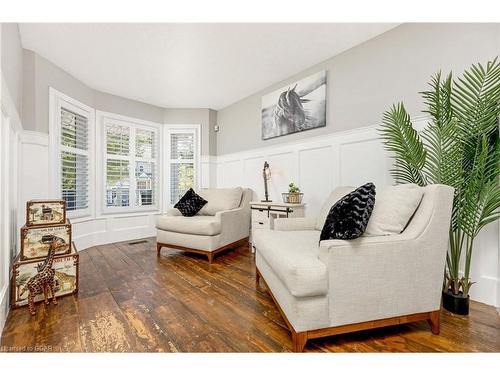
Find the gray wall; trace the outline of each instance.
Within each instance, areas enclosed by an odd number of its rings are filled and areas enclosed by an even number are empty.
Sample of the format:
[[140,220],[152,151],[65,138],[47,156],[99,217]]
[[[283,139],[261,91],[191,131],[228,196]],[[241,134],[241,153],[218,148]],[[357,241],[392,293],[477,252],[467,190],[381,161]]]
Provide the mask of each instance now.
[[1,70],[5,80],[7,88],[17,110],[19,115],[21,116],[22,106],[22,75],[23,67],[22,56],[23,58],[20,36],[18,26],[16,23],[2,23],[1,26]]
[[[408,111],[413,115],[419,114],[422,109],[422,102],[418,92],[425,89],[430,76],[441,69],[445,72],[452,70],[457,74],[473,63],[479,62],[483,63],[500,54],[500,24],[404,24],[362,44],[242,100],[218,111],[217,118],[220,130],[217,136],[217,154],[223,154],[286,142],[308,137],[377,124],[381,119],[383,112],[395,102],[403,101]],[[264,141],[261,138],[261,96],[325,68],[328,74],[327,109],[327,123],[326,127]]]
[[124,115],[144,120],[161,123],[163,119],[164,109],[160,107],[140,102],[117,96],[97,91],[94,91],[94,107],[95,109]]
[[49,131],[49,87],[52,87],[77,100],[87,105],[94,106],[93,90],[88,87],[49,61],[30,50],[23,50],[24,67],[23,88],[24,92],[23,99],[23,121],[24,129],[46,133]]
[[23,50],[23,58],[24,62],[23,71],[23,120],[25,129],[47,133],[49,129],[49,87],[52,87],[73,98],[98,110],[110,112],[159,123],[176,124],[201,124],[202,130],[202,154],[216,154],[216,137],[210,133],[210,125],[216,117],[210,109],[167,109],[94,90],[87,86],[53,63],[30,50]]
[[173,125],[178,124],[201,124],[201,155],[216,155],[216,137],[214,136],[212,123],[216,120],[216,116],[213,115],[214,110],[206,109],[176,109],[170,108],[164,110],[164,116],[163,121],[164,123]]
[[212,155],[217,155],[217,134],[214,130],[214,127],[217,123],[217,111],[210,109],[209,112],[209,154]]
[[24,54],[23,120],[25,129],[48,133],[49,125],[49,87],[52,87],[73,98],[96,109],[125,115],[142,119],[161,123],[163,118],[163,108],[96,91],[87,86],[48,60],[29,50],[23,50]]

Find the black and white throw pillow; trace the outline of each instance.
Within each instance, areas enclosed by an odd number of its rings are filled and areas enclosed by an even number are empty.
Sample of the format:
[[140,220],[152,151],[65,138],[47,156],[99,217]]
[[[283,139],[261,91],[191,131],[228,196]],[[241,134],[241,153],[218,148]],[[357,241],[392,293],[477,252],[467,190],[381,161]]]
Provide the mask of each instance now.
[[190,217],[196,215],[207,202],[207,201],[197,194],[196,194],[191,187],[178,202],[173,206],[180,211],[182,215]]
[[372,183],[367,183],[352,192],[346,195],[335,203],[331,208],[328,214],[319,241],[333,239],[353,239],[362,235],[366,228],[374,206],[375,200],[375,185]]

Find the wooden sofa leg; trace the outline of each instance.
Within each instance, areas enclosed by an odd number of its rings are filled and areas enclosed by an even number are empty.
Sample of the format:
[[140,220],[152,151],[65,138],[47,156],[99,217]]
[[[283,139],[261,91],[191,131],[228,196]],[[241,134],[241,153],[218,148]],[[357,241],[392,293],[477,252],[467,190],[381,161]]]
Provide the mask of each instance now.
[[261,277],[260,273],[258,269],[256,269],[256,274],[255,278],[256,276],[255,282],[256,280],[256,286],[259,286],[260,277]]
[[307,332],[297,332],[291,331],[293,347],[293,352],[299,353],[303,352],[303,350],[306,344],[307,340]]
[[440,311],[438,310],[439,311],[434,311],[430,313],[430,318],[427,320],[431,328],[431,332],[436,335],[438,335],[440,332]]
[[209,264],[212,264],[213,259],[214,255],[213,252],[208,252],[207,255],[208,260]]
[[157,255],[159,256],[161,251],[162,245],[158,243],[157,244]]

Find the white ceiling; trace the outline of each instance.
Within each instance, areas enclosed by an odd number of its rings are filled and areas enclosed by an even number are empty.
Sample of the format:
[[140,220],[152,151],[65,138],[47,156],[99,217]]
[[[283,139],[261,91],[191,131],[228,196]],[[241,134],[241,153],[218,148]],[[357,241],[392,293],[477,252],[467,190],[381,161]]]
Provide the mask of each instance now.
[[309,24],[79,24],[44,24],[19,24],[23,47],[32,50],[51,61],[94,89],[163,107],[178,108],[207,108],[220,109],[315,64],[325,60],[396,26],[396,24],[378,23],[355,24],[351,23]]

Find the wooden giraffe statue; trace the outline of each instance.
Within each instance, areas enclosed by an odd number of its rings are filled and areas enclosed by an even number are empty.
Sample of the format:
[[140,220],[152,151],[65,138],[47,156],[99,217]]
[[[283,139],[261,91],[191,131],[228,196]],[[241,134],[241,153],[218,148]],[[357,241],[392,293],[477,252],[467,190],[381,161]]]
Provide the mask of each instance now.
[[55,272],[52,267],[55,251],[61,245],[56,241],[52,241],[49,250],[47,257],[42,265],[38,269],[38,273],[29,279],[25,287],[29,290],[28,301],[29,313],[34,316],[36,312],[34,301],[35,296],[43,292],[44,296],[45,304],[49,305],[48,296],[49,291],[51,293],[53,304],[57,304],[54,288],[55,279],[54,278]]

